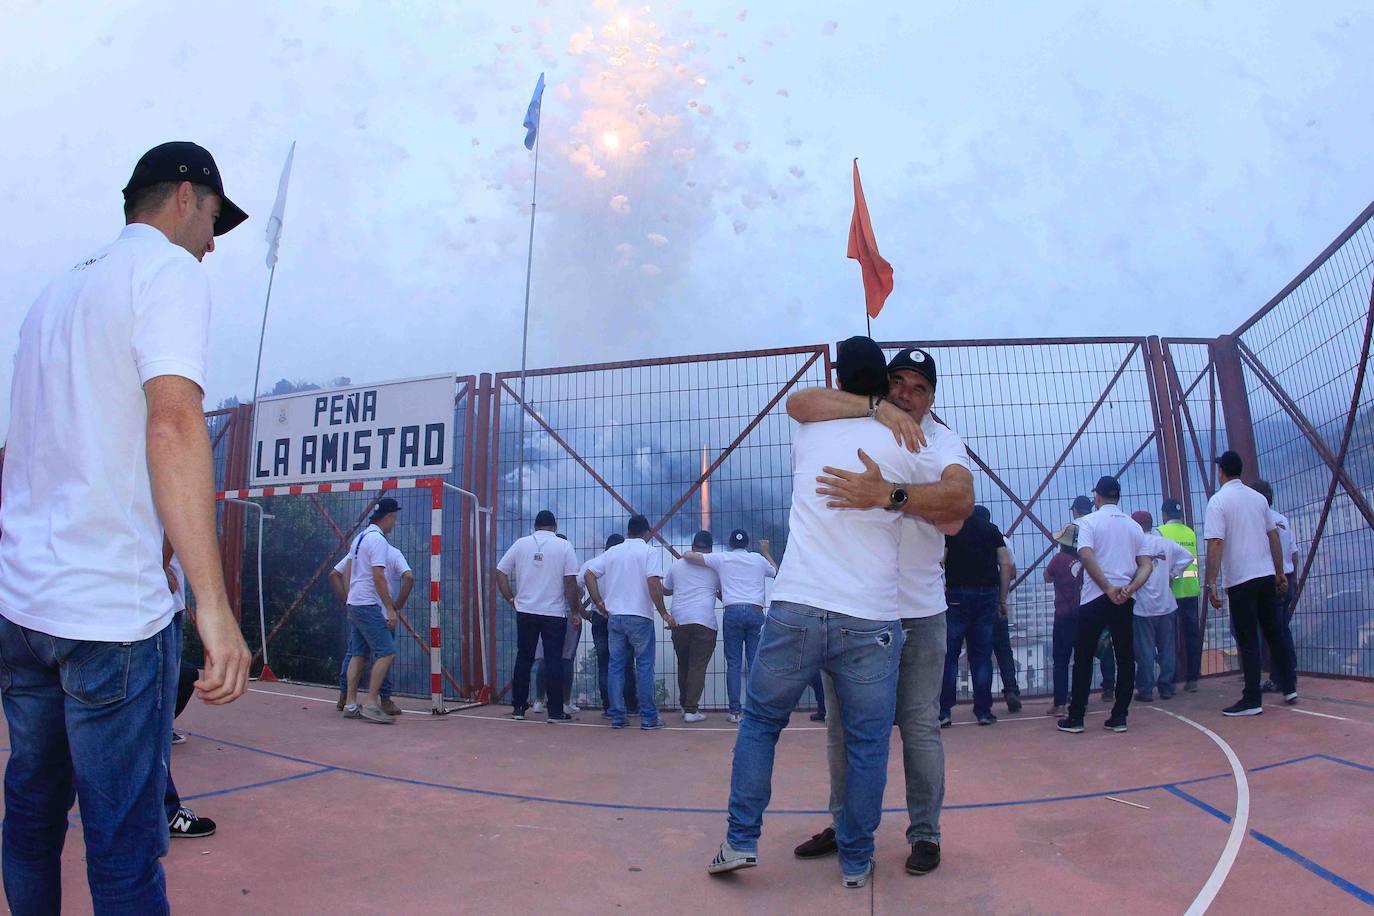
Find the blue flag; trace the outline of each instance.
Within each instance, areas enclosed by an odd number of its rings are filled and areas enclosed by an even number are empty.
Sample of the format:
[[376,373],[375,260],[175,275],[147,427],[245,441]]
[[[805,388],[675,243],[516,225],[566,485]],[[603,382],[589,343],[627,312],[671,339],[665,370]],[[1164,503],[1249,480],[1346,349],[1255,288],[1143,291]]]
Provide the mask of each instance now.
[[539,130],[542,96],[545,86],[544,74],[541,72],[527,110],[523,125],[527,131],[524,143],[527,149],[532,150]]

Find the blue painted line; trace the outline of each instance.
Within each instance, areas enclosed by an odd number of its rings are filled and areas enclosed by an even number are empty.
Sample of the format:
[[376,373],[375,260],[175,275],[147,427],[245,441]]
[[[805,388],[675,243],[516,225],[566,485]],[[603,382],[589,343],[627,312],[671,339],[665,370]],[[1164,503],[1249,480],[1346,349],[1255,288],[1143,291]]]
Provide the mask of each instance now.
[[1322,759],[1345,766],[1360,770],[1365,772],[1374,773],[1374,766],[1371,766],[1326,754],[1319,754],[1314,755]]
[[[657,813],[725,814],[726,808],[713,808],[643,805],[565,799],[530,795],[395,776],[359,769],[328,764],[311,759],[284,754],[245,744],[196,733],[197,738],[234,748],[291,762],[369,778],[426,788],[518,801],[607,810],[634,811]],[[1170,785],[1192,784],[1231,777],[1230,772],[1187,780],[1069,795],[945,806],[945,810],[972,810],[1024,806],[1101,798],[1108,795],[1131,794],[1165,789]],[[770,809],[766,813],[781,815],[824,816],[830,814],[827,809]],[[1315,754],[1269,764],[1257,769],[1271,769],[1313,759]],[[884,814],[900,814],[906,811],[905,807],[884,808]]]
[[[1248,831],[1250,836],[1317,876],[1369,906],[1374,907],[1374,894],[1340,875],[1320,865],[1270,836],[1254,829]],[[1231,824],[1232,817],[1175,786],[1166,786],[1168,791],[1228,824]],[[1358,768],[1374,770],[1357,764]]]
[[310,771],[253,783],[189,795],[181,797],[183,801],[201,799],[225,795],[258,788],[290,782],[307,778],[331,772],[335,772],[338,768],[331,766],[324,766],[317,769]]

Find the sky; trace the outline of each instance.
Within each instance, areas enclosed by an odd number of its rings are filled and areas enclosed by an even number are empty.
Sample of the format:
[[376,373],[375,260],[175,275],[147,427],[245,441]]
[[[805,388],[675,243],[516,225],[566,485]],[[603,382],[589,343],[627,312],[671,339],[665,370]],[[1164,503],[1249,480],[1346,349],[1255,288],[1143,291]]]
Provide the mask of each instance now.
[[[864,330],[860,268],[845,257],[857,156],[878,245],[895,270],[895,290],[872,330],[882,340],[1150,334],[1209,337],[1233,329],[1293,277],[1374,198],[1373,145],[1374,9],[1360,2],[1284,3],[673,3],[531,0],[485,3],[236,2],[197,10],[172,2],[67,3],[8,0],[0,50],[10,76],[0,86],[7,140],[0,149],[0,348],[13,354],[24,314],[49,279],[119,233],[123,187],[139,155],[166,139],[194,139],[214,152],[229,196],[252,216],[204,260],[215,298],[206,404],[250,396],[268,278],[264,233],[288,147],[297,144],[264,347],[262,389],[279,379],[370,382],[452,371],[461,374],[519,368],[534,165],[521,125],[538,73],[546,73],[530,291],[530,367],[837,341]],[[0,430],[8,427],[9,378],[0,396]]]

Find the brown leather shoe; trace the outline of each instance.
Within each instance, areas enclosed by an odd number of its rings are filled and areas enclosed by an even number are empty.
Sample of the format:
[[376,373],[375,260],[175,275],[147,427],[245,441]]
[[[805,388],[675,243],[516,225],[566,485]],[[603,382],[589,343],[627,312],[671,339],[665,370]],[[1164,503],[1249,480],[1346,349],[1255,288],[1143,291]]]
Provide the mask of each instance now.
[[797,858],[810,859],[823,857],[836,853],[838,848],[834,827],[828,827],[795,848],[794,853]]
[[381,708],[390,715],[400,717],[403,713],[403,709],[391,699],[389,698],[382,701]]
[[930,841],[918,841],[912,845],[912,850],[905,864],[906,871],[911,874],[918,875],[924,875],[936,869],[940,863],[940,847],[938,843]]

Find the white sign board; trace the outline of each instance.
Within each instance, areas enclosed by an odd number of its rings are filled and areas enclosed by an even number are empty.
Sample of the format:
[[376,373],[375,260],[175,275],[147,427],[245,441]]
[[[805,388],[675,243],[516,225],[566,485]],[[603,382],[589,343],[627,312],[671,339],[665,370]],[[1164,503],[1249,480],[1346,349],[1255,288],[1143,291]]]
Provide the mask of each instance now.
[[250,458],[251,487],[350,480],[444,475],[452,468],[455,376],[445,375],[432,377],[312,391],[259,399],[255,415],[253,446]]

